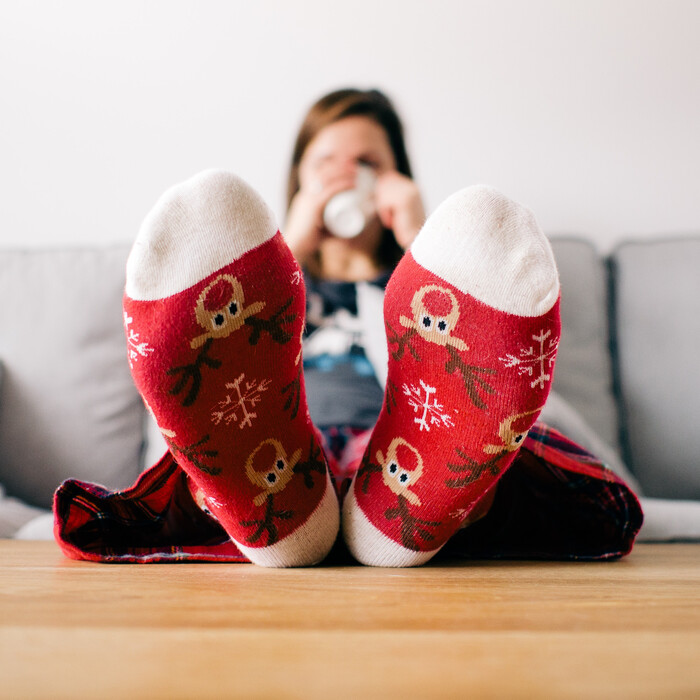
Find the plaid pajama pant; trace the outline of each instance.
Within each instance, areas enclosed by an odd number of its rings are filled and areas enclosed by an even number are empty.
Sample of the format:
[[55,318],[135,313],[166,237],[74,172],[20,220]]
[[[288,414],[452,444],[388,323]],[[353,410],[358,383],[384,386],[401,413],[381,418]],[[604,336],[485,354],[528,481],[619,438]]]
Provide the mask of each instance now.
[[[493,504],[483,518],[456,533],[437,557],[495,559],[606,560],[620,557],[630,552],[644,518],[638,500],[626,484],[592,455],[548,426],[538,422],[530,431],[518,455],[500,479]],[[54,497],[55,536],[64,553],[71,558],[102,562],[161,562],[194,561],[247,562],[216,520],[198,506],[191,494],[188,477],[168,452],[159,462],[142,474],[132,488],[114,493],[94,484],[69,479],[60,486]],[[335,428],[319,432],[337,489],[342,498],[359,464],[371,432],[345,428]],[[335,549],[343,550],[342,542]]]

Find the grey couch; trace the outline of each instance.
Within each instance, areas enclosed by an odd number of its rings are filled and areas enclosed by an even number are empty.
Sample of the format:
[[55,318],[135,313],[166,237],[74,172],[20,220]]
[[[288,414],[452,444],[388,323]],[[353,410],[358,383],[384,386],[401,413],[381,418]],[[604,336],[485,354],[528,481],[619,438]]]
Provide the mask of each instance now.
[[[563,331],[553,391],[542,418],[598,454],[642,496],[646,517],[642,540],[700,539],[700,366],[700,237],[622,244],[606,259],[583,239],[552,238],[562,280]],[[110,488],[125,488],[160,455],[165,445],[152,426],[130,378],[121,302],[127,248],[120,247],[83,250],[0,251],[0,362],[4,369],[0,381],[0,537],[50,538],[52,493],[63,479],[71,477],[101,483]]]

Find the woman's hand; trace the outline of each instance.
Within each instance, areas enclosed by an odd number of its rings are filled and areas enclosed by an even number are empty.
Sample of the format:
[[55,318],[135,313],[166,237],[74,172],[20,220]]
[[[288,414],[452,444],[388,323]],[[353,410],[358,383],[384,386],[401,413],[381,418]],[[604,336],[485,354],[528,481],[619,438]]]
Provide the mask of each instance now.
[[404,250],[408,249],[425,221],[425,211],[420,193],[414,181],[408,177],[395,171],[388,171],[378,176],[375,192],[375,199],[378,215],[384,227],[392,230],[398,243]]
[[351,189],[355,186],[356,170],[350,170],[324,179],[320,176],[302,187],[294,197],[288,211],[284,232],[284,237],[290,249],[300,265],[304,265],[318,249],[324,237],[329,235],[324,226],[323,216],[326,205],[335,195],[343,191]]

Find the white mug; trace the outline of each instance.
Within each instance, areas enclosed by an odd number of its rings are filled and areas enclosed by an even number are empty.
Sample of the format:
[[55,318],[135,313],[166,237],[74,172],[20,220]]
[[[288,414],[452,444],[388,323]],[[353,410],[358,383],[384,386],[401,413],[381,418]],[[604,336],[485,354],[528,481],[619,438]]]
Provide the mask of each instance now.
[[373,198],[376,176],[372,168],[365,166],[359,166],[354,189],[341,192],[334,196],[327,204],[324,211],[324,224],[328,231],[337,237],[346,238],[353,238],[364,230],[368,222],[374,215],[376,211]]

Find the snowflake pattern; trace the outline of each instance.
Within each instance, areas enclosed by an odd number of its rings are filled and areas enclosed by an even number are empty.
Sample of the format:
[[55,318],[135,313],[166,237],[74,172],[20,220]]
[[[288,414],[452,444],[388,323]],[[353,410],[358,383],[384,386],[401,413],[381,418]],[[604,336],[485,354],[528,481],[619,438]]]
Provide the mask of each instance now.
[[211,414],[212,423],[218,425],[223,421],[227,426],[237,421],[240,429],[252,426],[252,420],[258,416],[252,409],[261,402],[261,394],[266,391],[271,383],[269,379],[245,381],[245,375],[243,372],[235,381],[225,384],[225,388],[232,391],[223,400],[218,402]]
[[124,311],[124,324],[127,337],[128,355],[129,367],[133,367],[134,363],[138,361],[139,357],[147,357],[150,353],[154,352],[154,348],[150,347],[147,342],[140,342],[140,334],[136,333],[133,328],[128,328],[134,319]]
[[414,418],[414,422],[420,425],[420,430],[430,431],[430,427],[434,425],[442,427],[453,427],[454,423],[449,413],[445,412],[444,408],[433,396],[436,392],[436,388],[428,385],[420,379],[420,388],[404,383],[402,387],[404,395],[408,397],[408,403],[414,409],[414,413],[423,413],[420,417]]
[[545,389],[545,383],[551,379],[551,368],[554,364],[560,338],[549,339],[552,330],[543,330],[531,337],[539,346],[532,345],[526,348],[521,348],[518,356],[509,353],[498,359],[508,368],[517,366],[519,375],[534,376],[536,370],[540,374],[530,382],[531,389],[537,386],[541,389]]

